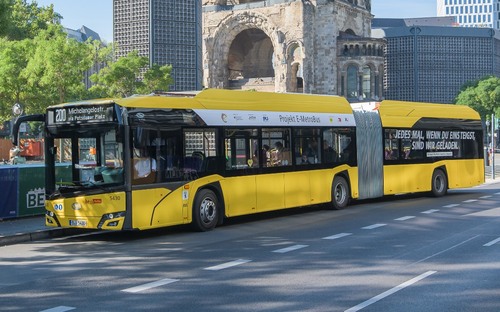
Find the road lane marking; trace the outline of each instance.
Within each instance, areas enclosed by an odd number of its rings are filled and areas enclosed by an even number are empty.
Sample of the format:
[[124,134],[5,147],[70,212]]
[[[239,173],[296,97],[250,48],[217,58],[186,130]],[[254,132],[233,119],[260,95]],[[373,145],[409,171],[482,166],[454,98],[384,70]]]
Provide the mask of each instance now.
[[431,209],[426,211],[420,212],[423,214],[430,214],[440,211],[437,209]]
[[372,224],[374,225],[367,226],[362,228],[362,229],[369,230],[378,228],[388,225],[386,224]]
[[439,252],[413,263],[410,265],[414,265],[425,261],[429,259],[434,257],[451,250],[468,242],[480,236],[478,235],[476,235],[464,241]]
[[307,245],[296,245],[292,246],[276,250],[275,250],[271,252],[278,253],[286,253],[292,251],[293,251],[307,247],[309,246]]
[[136,293],[154,288],[165,285],[173,283],[179,281],[178,279],[171,279],[168,278],[160,280],[154,282],[148,283],[141,285],[125,289],[121,290],[124,292],[132,293]]
[[331,236],[324,237],[323,239],[328,240],[332,240],[342,238],[353,234],[351,233],[338,233],[340,234],[336,234]]
[[210,267],[204,268],[204,270],[216,271],[232,267],[246,263],[251,262],[251,260],[239,259],[240,260],[236,260],[225,263],[218,265]]
[[429,271],[422,274],[397,286],[391,289],[372,298],[345,311],[346,312],[354,312],[358,311],[391,295],[424,279],[437,272],[438,271]]
[[469,199],[471,200],[466,200],[462,202],[464,203],[469,203],[476,202],[479,200],[477,199]]
[[483,246],[488,247],[489,247],[499,242],[500,242],[500,238],[498,238],[494,240],[489,242],[489,243],[484,244]]
[[495,193],[495,195],[500,195],[500,192],[496,192],[498,193]]
[[39,312],[63,312],[72,310],[76,309],[75,307],[59,306],[57,307],[53,307],[55,308],[47,309]]
[[459,204],[452,204],[443,206],[445,208],[453,208],[461,205]]
[[486,210],[471,213],[464,215],[467,216],[471,216],[490,217],[499,217],[500,215],[500,207],[496,207],[498,208],[494,208]]
[[488,195],[480,197],[481,199],[485,199],[490,198],[493,196],[491,195]]
[[401,217],[393,220],[397,221],[404,221],[409,220],[415,218],[415,216],[405,216],[403,217]]

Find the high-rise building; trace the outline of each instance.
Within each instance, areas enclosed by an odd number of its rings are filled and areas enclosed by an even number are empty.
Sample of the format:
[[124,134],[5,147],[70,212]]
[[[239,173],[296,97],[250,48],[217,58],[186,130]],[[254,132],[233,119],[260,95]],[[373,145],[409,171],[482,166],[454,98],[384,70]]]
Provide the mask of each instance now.
[[200,90],[202,86],[202,79],[201,0],[113,0],[113,33],[114,41],[117,45],[116,57],[126,56],[129,52],[137,50],[141,56],[149,57],[150,64],[167,65],[172,65],[172,76],[175,84],[170,87],[170,91]]
[[402,100],[422,102],[453,103],[461,88],[465,83],[474,81],[489,75],[500,76],[500,33],[490,28],[468,28],[444,26],[424,26],[417,24],[409,24],[402,20],[389,23],[375,19],[372,34],[377,37],[381,37],[387,39],[385,67],[386,71],[384,85],[385,99]]
[[454,16],[457,24],[463,27],[480,27],[500,29],[500,21],[499,17],[500,9],[500,0],[437,0],[437,16]]

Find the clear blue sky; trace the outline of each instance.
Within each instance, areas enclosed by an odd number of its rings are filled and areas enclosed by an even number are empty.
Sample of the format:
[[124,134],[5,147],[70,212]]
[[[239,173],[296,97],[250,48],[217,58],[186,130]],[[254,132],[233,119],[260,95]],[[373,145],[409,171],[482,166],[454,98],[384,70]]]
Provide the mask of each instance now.
[[[63,16],[62,25],[71,29],[79,29],[84,25],[98,33],[102,39],[108,42],[112,41],[113,32],[112,11],[112,0],[36,0],[39,6],[47,6],[54,3],[55,11]],[[436,16],[437,0],[372,0],[372,13],[377,18],[395,18],[418,17],[429,17]]]

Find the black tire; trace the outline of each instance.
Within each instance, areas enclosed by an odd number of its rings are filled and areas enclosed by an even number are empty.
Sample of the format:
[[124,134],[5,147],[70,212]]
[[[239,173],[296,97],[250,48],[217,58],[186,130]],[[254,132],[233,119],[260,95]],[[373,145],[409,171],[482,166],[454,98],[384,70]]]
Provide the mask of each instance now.
[[447,192],[448,188],[448,184],[447,177],[443,170],[437,169],[433,172],[431,190],[433,196],[435,197],[439,197],[444,196]]
[[197,194],[195,198],[192,210],[192,224],[194,229],[201,232],[208,231],[214,229],[218,222],[219,216],[218,198],[213,191],[206,189],[201,189]]
[[349,186],[345,178],[340,176],[336,176],[333,181],[332,190],[332,198],[331,205],[333,209],[339,210],[344,208],[348,205],[350,198],[350,193]]

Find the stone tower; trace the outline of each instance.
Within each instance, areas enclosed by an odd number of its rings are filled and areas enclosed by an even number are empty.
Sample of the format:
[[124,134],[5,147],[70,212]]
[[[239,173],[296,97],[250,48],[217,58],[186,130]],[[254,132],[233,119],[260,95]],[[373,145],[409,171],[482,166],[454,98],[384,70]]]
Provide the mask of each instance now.
[[239,89],[251,89],[282,92],[296,92],[343,95],[349,98],[380,98],[382,89],[384,39],[371,39],[371,13],[370,0],[269,0],[265,1],[245,0],[203,0],[203,46],[204,86],[214,88]]

